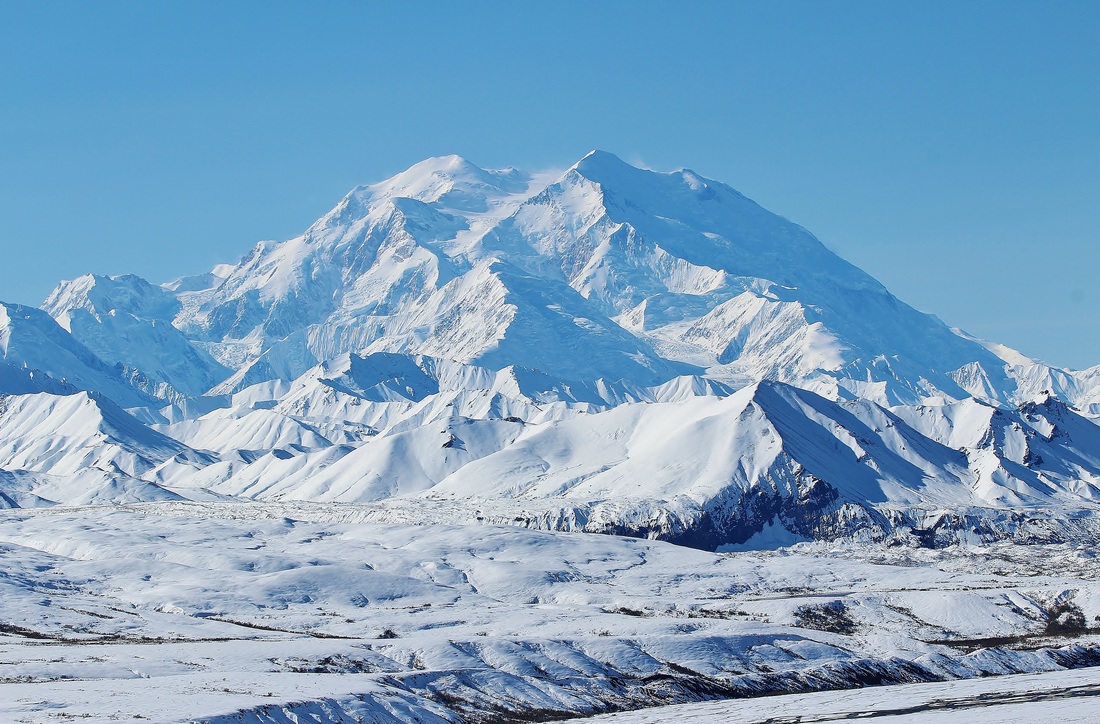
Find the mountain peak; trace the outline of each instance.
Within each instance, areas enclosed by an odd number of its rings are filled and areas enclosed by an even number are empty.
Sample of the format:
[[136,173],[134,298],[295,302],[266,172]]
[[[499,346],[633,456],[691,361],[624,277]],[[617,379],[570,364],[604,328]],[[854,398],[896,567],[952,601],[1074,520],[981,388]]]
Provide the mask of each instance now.
[[72,310],[83,309],[93,314],[107,314],[116,309],[142,316],[172,318],[180,303],[163,288],[152,284],[143,278],[132,274],[108,276],[104,275],[87,274],[73,280],[61,282],[44,301],[41,308],[68,328],[68,319]]
[[473,174],[482,174],[486,171],[473,164],[460,155],[453,154],[429,157],[415,164],[399,175],[421,176],[427,174],[452,174],[456,175]]
[[624,180],[634,179],[654,173],[629,164],[613,153],[596,149],[590,152],[573,165],[570,170],[589,180],[600,184],[621,185]]
[[[591,150],[566,171],[531,175],[512,169],[486,170],[455,154],[428,158],[381,182],[357,188],[302,235],[284,242],[263,242],[236,268],[156,287],[136,277],[84,277],[59,288],[43,307],[91,352],[142,372],[141,389],[162,383],[187,394],[220,388],[217,375],[249,369],[249,380],[288,379],[337,354],[385,351],[450,355],[464,361],[492,353],[493,364],[529,363],[532,354],[547,371],[567,371],[570,379],[597,377],[653,382],[652,370],[676,371],[683,364],[737,384],[766,376],[839,396],[856,395],[897,402],[978,392],[998,401],[1023,398],[995,354],[895,300],[874,279],[829,251],[807,231],[759,206],[730,187],[686,169],[664,173],[636,167],[609,151]],[[1080,389],[1072,399],[1083,400],[1095,382],[1046,380],[1038,367],[1028,388]],[[506,261],[517,273],[503,273],[482,263],[495,259]],[[592,355],[606,346],[614,354]]]
[[676,217],[701,202],[711,202],[724,198],[742,203],[748,201],[739,192],[725,185],[705,178],[688,169],[669,172],[661,172],[635,166],[608,151],[592,150],[569,170],[590,182],[597,184],[606,192],[629,199],[633,203],[657,214]]
[[411,198],[429,204],[466,211],[484,211],[491,201],[526,191],[530,182],[530,176],[515,169],[482,169],[456,154],[425,159],[406,170],[382,182],[357,189],[352,194],[375,201],[399,197]]
[[593,149],[580,159],[573,167],[582,170],[627,166],[633,169],[637,169],[624,161],[614,153],[598,149]]

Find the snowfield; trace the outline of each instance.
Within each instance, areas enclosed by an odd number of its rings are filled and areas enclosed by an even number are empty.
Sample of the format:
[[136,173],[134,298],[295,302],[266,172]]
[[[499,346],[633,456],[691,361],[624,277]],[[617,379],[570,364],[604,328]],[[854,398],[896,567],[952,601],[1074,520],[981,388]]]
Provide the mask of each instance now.
[[1100,613],[1100,575],[1091,546],[1003,546],[941,548],[804,544],[774,552],[710,553],[656,541],[490,526],[403,525],[296,521],[260,504],[226,507],[144,505],[7,512],[0,516],[0,711],[7,721],[49,721],[59,716],[97,721],[281,721],[292,715],[312,721],[516,721],[688,701],[904,682],[939,681],[1100,665],[1100,643],[1090,631]]
[[1096,722],[1100,703],[1100,669],[1005,676],[992,679],[970,679],[934,684],[913,684],[839,692],[788,695],[754,699],[662,707],[643,711],[603,715],[567,721],[577,724],[657,724],[661,722],[753,724],[759,722],[779,724],[800,724],[868,719],[889,724],[928,722],[935,724],[985,722],[1004,724],[1033,724],[1037,722]]

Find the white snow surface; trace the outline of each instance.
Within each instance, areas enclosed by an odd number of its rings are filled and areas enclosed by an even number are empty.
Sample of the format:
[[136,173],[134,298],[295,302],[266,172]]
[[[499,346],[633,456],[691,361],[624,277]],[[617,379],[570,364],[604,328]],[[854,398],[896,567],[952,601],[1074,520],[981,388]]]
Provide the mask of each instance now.
[[[135,276],[86,276],[60,284],[40,309],[0,303],[0,720],[498,722],[787,692],[794,711],[836,718],[866,710],[886,718],[970,716],[987,703],[1006,716],[1036,716],[1028,695],[1069,720],[1094,693],[1070,668],[1100,664],[1096,544],[1100,539],[1100,369],[1062,370],[954,329],[904,304],[801,228],[691,170],[652,173],[596,150],[562,173],[483,170],[456,156],[429,159],[386,181],[354,189],[299,237],[258,243],[240,262],[157,286]],[[993,702],[974,676],[1052,671]],[[917,681],[890,711],[886,688],[849,699],[817,690]],[[731,705],[699,705],[652,716],[723,718]],[[777,697],[736,709],[747,717],[785,710]]]
[[295,501],[355,504],[360,519],[418,522],[492,521],[545,529],[627,533],[705,548],[820,538],[859,537],[882,540],[926,528],[942,541],[1011,539],[1059,541],[1100,531],[1100,427],[1048,393],[1016,408],[970,399],[937,405],[883,407],[867,400],[837,402],[783,383],[763,381],[738,389],[690,376],[649,388],[627,383],[568,383],[517,366],[496,370],[433,357],[380,353],[365,356],[347,354],[317,366],[290,383],[258,383],[230,397],[210,398],[214,407],[139,409],[130,414],[97,393],[31,393],[0,396],[0,470],[10,473],[0,487],[9,506],[111,502],[112,490],[126,491],[116,502],[166,499]]
[[66,331],[53,319],[41,310],[21,305],[0,302],[0,394],[46,392],[65,394],[80,390],[89,390],[103,394],[126,406],[151,404],[154,399],[132,386],[124,369],[110,366]]
[[[949,680],[1036,671],[1054,672],[1100,660],[1093,636],[1067,639],[1051,633],[1051,621],[1066,611],[1091,620],[1100,613],[1100,586],[1092,547],[1004,545],[933,550],[899,547],[805,544],[773,553],[714,554],[636,538],[528,531],[506,526],[411,526],[293,520],[264,505],[157,503],[133,507],[5,511],[0,517],[0,717],[13,723],[56,720],[281,721],[510,721],[533,712],[585,713],[726,696],[848,687],[865,683]],[[1000,648],[975,650],[975,637],[1000,637]],[[867,690],[863,700],[889,701],[890,693]]]
[[[386,181],[356,188],[300,236],[284,242],[260,242],[239,263],[157,287],[135,276],[87,276],[59,285],[40,311],[7,304],[0,318],[0,392],[10,413],[0,465],[12,482],[8,505],[108,500],[112,485],[126,490],[126,497],[376,503],[378,519],[491,520],[544,528],[633,533],[706,547],[864,534],[878,539],[929,524],[933,537],[1020,537],[1059,540],[1093,526],[1100,471],[1100,439],[1095,431],[1100,372],[1058,370],[955,330],[901,303],[865,273],[834,255],[804,229],[759,207],[731,188],[686,170],[666,174],[638,169],[596,150],[560,174],[481,169],[456,156],[429,159]],[[129,410],[128,423],[109,434],[56,398],[87,390],[83,409],[114,403]],[[87,480],[86,469],[96,470],[108,491],[84,491]]]
[[656,724],[667,722],[710,724],[717,721],[733,724],[831,722],[867,718],[886,724],[955,722],[966,724],[978,721],[1006,724],[1031,724],[1048,721],[1089,723],[1097,720],[1097,698],[1100,694],[1100,668],[1073,671],[1010,675],[989,679],[971,679],[935,684],[910,684],[852,691],[797,694],[756,699],[686,704],[568,720],[568,724]]

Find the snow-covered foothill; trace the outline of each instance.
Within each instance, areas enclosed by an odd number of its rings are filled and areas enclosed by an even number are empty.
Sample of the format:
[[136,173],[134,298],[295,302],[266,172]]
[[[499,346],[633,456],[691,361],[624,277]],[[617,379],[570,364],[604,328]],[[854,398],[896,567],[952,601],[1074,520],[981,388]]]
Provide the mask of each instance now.
[[828,689],[897,682],[954,680],[1024,672],[1059,672],[1100,661],[1100,650],[1084,629],[1100,612],[1096,560],[1088,547],[1007,545],[946,550],[805,544],[774,553],[715,554],[630,538],[525,531],[507,526],[407,526],[294,520],[263,504],[157,503],[134,507],[0,512],[0,666],[0,717],[13,722],[40,721],[55,715],[94,721],[147,718],[153,721],[355,721],[519,721],[537,711],[560,716],[721,697]]

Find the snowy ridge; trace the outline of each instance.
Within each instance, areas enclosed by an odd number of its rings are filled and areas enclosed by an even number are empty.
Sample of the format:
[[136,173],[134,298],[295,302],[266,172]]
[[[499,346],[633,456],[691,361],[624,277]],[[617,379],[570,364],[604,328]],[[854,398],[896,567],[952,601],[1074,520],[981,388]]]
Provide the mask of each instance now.
[[182,395],[199,396],[230,373],[168,322],[180,308],[180,303],[168,290],[155,286],[136,276],[107,277],[88,275],[59,285],[41,307],[53,316],[62,327],[104,361],[141,372],[137,384],[146,392],[160,398],[173,399]]
[[[1100,534],[1100,426],[1048,394],[1013,409],[970,399],[944,405],[885,408],[867,400],[837,402],[779,382],[759,382],[737,390],[694,376],[647,388],[627,383],[569,383],[518,367],[494,370],[430,356],[347,354],[314,368],[292,383],[260,383],[199,414],[189,415],[175,405],[150,416],[148,424],[87,393],[9,395],[0,407],[8,454],[0,459],[0,468],[77,481],[79,472],[91,466],[128,484],[149,484],[150,501],[168,495],[197,500],[250,500],[370,504],[360,519],[377,521],[517,524],[542,529],[616,533],[658,538],[704,548],[823,538],[903,539],[911,533],[923,541],[954,542],[979,519],[973,540],[1068,540]],[[69,504],[77,499],[46,495],[23,481],[20,494]]]
[[61,392],[82,389],[101,393],[126,406],[151,405],[154,399],[131,384],[134,374],[120,365],[111,367],[69,334],[44,312],[30,307],[0,302],[0,385],[0,394],[27,391]]

